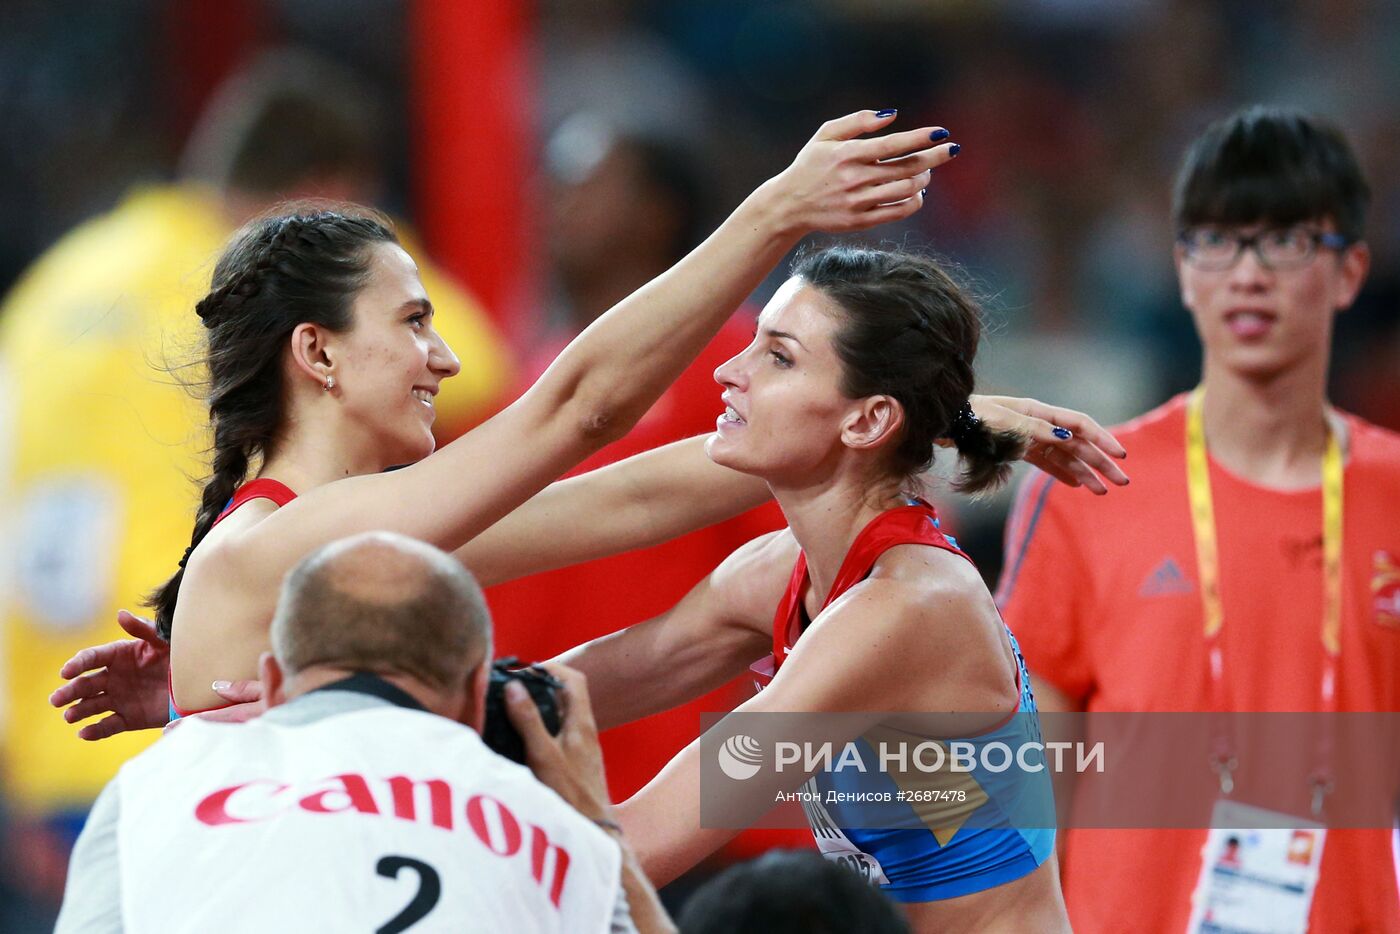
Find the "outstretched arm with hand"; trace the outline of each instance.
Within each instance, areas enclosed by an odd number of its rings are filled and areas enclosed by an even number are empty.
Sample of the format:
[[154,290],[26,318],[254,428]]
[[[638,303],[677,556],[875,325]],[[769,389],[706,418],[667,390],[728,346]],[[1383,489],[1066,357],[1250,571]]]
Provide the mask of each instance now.
[[[634,549],[649,547],[730,518],[772,498],[764,480],[714,464],[703,451],[707,435],[679,441],[566,480],[557,481],[454,553],[485,586]],[[1028,438],[1024,459],[1069,486],[1082,487],[1102,496],[1110,485],[1125,486],[1129,480],[1117,462],[1127,455],[1115,438],[1087,414],[1026,398],[974,395],[969,399],[975,415],[995,430],[1014,432]],[[556,533],[564,526],[571,530],[565,537]]]
[[[84,725],[77,734],[81,740],[96,741],[127,731],[160,728],[171,729],[181,721],[170,721],[168,688],[169,644],[160,638],[153,623],[124,609],[118,612],[117,623],[133,638],[85,648],[67,661],[60,669],[60,676],[69,680],[50,694],[50,705],[62,709],[66,722],[75,723],[107,713],[103,719]],[[212,690],[231,705],[195,715],[205,719],[237,723],[261,714],[262,687],[257,680],[215,681]]]
[[106,713],[102,720],[85,725],[78,734],[81,739],[95,741],[123,732],[164,726],[169,720],[167,681],[169,666],[169,645],[158,636],[153,623],[122,609],[117,616],[118,625],[134,639],[116,641],[83,649],[62,665],[59,676],[70,680],[52,693],[49,699],[53,706],[64,709],[65,721],[74,723]]

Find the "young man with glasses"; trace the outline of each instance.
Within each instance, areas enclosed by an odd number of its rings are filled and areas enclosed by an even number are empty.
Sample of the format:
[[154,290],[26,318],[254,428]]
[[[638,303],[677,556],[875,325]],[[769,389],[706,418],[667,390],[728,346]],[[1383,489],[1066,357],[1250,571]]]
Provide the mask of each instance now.
[[[1203,349],[1201,385],[1114,432],[1131,453],[1133,485],[1115,497],[1073,501],[1034,477],[1022,487],[1006,533],[1007,561],[998,597],[1006,622],[1018,633],[1042,711],[1400,711],[1400,520],[1400,437],[1334,409],[1325,398],[1334,316],[1350,307],[1367,275],[1370,254],[1361,234],[1369,193],[1356,161],[1340,133],[1299,114],[1254,108],[1212,125],[1188,150],[1175,190],[1176,264],[1183,303],[1192,315]],[[1297,846],[1296,829],[1233,835],[1221,830],[1070,829],[1062,869],[1070,915],[1076,932],[1190,931],[1400,931],[1400,904],[1387,828],[1307,831],[1309,847]],[[1212,743],[1221,792],[1211,824],[1244,803],[1231,798],[1234,769],[1248,769],[1248,758]],[[1316,785],[1296,790],[1325,819],[1328,765],[1322,752]],[[1279,841],[1280,867],[1269,867],[1267,850]],[[1264,878],[1292,880],[1272,889]]]

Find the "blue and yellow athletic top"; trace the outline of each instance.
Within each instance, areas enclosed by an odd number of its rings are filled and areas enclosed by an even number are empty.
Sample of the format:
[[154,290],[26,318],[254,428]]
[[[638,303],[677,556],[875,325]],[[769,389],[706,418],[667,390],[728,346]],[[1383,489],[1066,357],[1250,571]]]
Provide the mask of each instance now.
[[[881,725],[854,741],[865,769],[834,766],[810,779],[802,802],[819,850],[827,857],[861,872],[897,902],[923,902],[963,896],[1016,880],[1037,869],[1054,851],[1053,798],[1030,681],[1018,643],[1008,629],[1007,637],[1016,659],[1019,700],[1016,710],[995,727],[964,738],[928,738]],[[971,559],[939,527],[934,509],[922,500],[877,515],[853,541],[826,601],[828,605],[866,577],[881,554],[898,544],[925,544]],[[807,622],[801,599],[808,579],[805,554],[800,554],[774,621],[774,656],[753,666],[761,686],[779,668]],[[922,768],[899,767],[895,759],[878,768],[884,749],[912,749],[923,743]],[[937,768],[939,761],[951,766],[956,755],[961,769]]]

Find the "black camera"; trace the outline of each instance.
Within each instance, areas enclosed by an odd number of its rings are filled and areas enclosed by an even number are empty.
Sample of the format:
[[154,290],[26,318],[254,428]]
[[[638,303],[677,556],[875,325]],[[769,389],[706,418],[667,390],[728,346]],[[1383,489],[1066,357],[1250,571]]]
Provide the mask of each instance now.
[[513,656],[496,659],[492,664],[486,695],[486,711],[482,738],[487,746],[495,752],[518,763],[525,764],[526,759],[523,741],[508,717],[504,693],[506,684],[512,680],[523,684],[538,709],[546,729],[553,735],[557,735],[563,726],[558,696],[564,685],[543,669],[535,666],[521,668],[519,660]]

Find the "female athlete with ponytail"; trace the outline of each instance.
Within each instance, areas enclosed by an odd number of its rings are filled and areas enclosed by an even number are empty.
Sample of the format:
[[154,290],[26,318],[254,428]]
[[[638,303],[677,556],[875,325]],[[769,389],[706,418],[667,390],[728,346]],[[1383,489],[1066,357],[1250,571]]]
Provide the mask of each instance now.
[[[918,495],[917,475],[929,468],[938,439],[953,438],[964,469],[956,488],[973,493],[999,484],[1025,446],[1025,438],[989,427],[969,407],[980,328],[976,307],[933,261],[911,253],[834,247],[803,259],[761,315],[753,344],[715,371],[727,407],[706,447],[713,462],[765,480],[783,511],[789,527],[742,546],[666,615],[580,646],[557,659],[585,673],[599,727],[615,726],[685,702],[740,674],[771,647],[773,655],[754,666],[767,683],[738,713],[936,712],[980,720],[979,739],[1012,744],[1039,740],[1034,701],[1020,652],[971,560],[938,530],[935,513]],[[892,829],[872,829],[821,808],[807,809],[820,849],[859,867],[905,908],[918,931],[1069,931],[1056,874],[1050,808],[1022,810],[1029,820],[1018,824],[1007,802],[1048,802],[1048,785],[1025,773],[987,794],[994,800],[954,831],[915,814]],[[618,811],[652,881],[663,885],[738,832],[701,824],[699,746],[697,739]],[[854,782],[829,770],[815,776],[818,791],[880,788],[859,774]],[[857,733],[883,727],[874,713]]]

